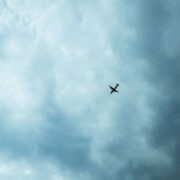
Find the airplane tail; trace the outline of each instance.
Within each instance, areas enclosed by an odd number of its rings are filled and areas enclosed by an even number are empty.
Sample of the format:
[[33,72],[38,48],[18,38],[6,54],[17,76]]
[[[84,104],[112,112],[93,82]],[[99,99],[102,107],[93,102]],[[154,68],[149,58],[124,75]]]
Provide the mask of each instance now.
[[116,83],[117,86],[120,86],[118,85],[120,84]]

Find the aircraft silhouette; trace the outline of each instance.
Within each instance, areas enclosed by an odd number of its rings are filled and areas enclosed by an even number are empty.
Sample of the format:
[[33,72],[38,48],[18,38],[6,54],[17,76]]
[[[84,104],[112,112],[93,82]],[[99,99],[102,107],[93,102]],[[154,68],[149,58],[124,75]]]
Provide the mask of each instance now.
[[110,94],[112,94],[114,92],[119,92],[116,90],[119,85],[117,82],[116,85],[114,88],[110,86],[109,86],[111,90]]

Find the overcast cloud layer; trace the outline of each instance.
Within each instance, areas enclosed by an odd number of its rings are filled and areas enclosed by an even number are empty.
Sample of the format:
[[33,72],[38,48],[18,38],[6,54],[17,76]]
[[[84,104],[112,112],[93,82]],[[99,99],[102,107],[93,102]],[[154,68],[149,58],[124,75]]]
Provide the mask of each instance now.
[[[180,63],[180,1],[174,0],[84,0],[0,0],[0,180],[7,180],[120,180],[176,180],[180,178]],[[110,96],[108,86],[120,83],[120,93],[111,95]]]

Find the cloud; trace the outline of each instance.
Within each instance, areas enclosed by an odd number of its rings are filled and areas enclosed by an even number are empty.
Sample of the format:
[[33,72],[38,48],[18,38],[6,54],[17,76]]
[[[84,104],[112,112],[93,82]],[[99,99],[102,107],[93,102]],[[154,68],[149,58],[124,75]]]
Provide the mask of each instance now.
[[[178,12],[179,6],[178,2],[173,2],[167,1],[163,3],[162,1],[152,1],[145,4],[141,1],[136,1],[133,7],[139,9],[134,11],[138,14],[136,14],[137,21],[134,28],[137,35],[137,41],[129,42],[129,47],[133,49],[132,54],[133,59],[138,66],[138,60],[143,61],[145,65],[143,73],[148,88],[150,93],[144,94],[144,101],[150,109],[150,113],[148,119],[150,118],[152,122],[149,127],[150,131],[142,134],[148,143],[148,149],[154,148],[147,154],[153,154],[153,151],[159,151],[159,156],[164,154],[168,161],[164,162],[163,157],[158,162],[154,159],[152,164],[145,155],[142,156],[146,158],[137,165],[128,165],[127,170],[133,179],[176,179],[179,175],[179,165],[177,161],[179,157],[179,145],[178,141],[179,137],[179,122],[178,124],[179,114],[178,110],[179,104],[179,96],[177,92],[179,91],[179,86],[177,82],[179,78],[179,55],[177,48],[179,47],[178,38],[173,42],[173,38],[177,36],[176,33],[180,27],[174,22],[177,22]],[[117,49],[120,58],[121,56],[121,48]],[[114,43],[117,48],[117,39],[116,37]],[[133,118],[137,120],[137,115]],[[136,64],[133,68],[137,68]],[[149,115],[145,112],[145,116]],[[138,86],[142,89],[143,86]],[[143,147],[143,152],[146,152]],[[132,63],[128,64],[132,66]],[[155,171],[157,167],[158,171]]]
[[[29,0],[23,3],[18,0],[1,2],[0,22],[1,26],[0,31],[0,120],[1,124],[0,141],[0,171],[0,177],[7,180],[17,177],[21,179],[77,179],[97,180],[106,179],[122,179],[126,180],[137,179],[177,179],[179,175],[179,111],[179,86],[178,82],[179,76],[179,46],[178,31],[179,3],[175,1],[150,1],[145,3],[141,0],[131,1],[82,1],[78,2],[68,1],[37,1]],[[120,82],[120,94],[109,96],[108,85]]]

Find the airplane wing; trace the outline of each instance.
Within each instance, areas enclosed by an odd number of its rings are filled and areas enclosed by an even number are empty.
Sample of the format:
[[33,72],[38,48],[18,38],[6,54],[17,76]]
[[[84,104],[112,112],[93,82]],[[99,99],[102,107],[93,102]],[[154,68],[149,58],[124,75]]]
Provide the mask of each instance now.
[[116,89],[110,86],[109,86],[111,90],[110,94],[112,94],[114,92],[118,92]]

